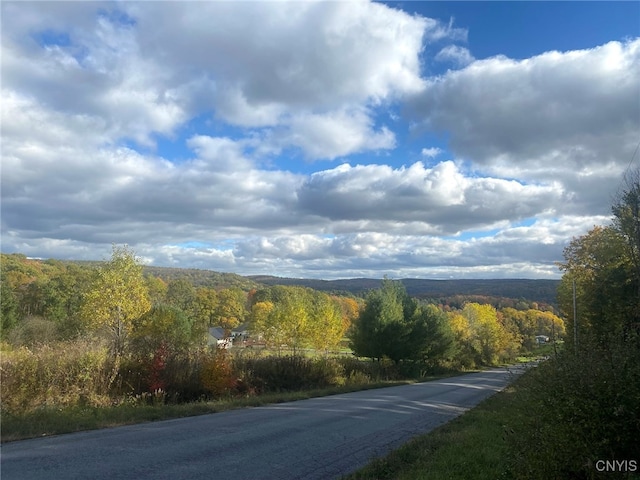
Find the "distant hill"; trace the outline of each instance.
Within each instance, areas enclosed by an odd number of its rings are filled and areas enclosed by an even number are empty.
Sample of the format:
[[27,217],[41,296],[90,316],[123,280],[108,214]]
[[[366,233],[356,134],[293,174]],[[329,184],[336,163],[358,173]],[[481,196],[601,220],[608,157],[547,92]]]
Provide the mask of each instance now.
[[235,287],[247,291],[256,288],[261,288],[260,284],[250,278],[231,273],[223,273],[210,270],[191,269],[166,267],[144,266],[144,273],[149,274],[162,279],[167,282],[173,280],[184,279],[189,281],[195,286],[199,286],[218,289]]
[[[559,280],[503,279],[457,280],[402,279],[401,281],[411,296],[427,299],[438,299],[457,296],[506,298],[555,305]],[[265,275],[242,276],[237,274],[219,272],[208,270],[149,266],[144,266],[144,272],[167,281],[182,279],[190,281],[193,285],[219,289],[234,287],[247,291],[273,285],[297,285],[331,293],[361,295],[372,289],[380,288],[381,279],[361,278],[327,280],[288,278]],[[12,259],[19,263],[28,261],[49,262],[54,260],[30,259],[20,254],[2,254],[6,262]],[[57,262],[90,266],[98,266],[102,261],[62,261]]]
[[[448,297],[456,295],[471,295],[523,299],[552,305],[556,303],[556,294],[559,280],[503,279],[469,280],[439,280],[417,279],[402,279],[401,281],[410,295],[425,298],[433,298]],[[249,276],[248,278],[258,283],[269,285],[299,285],[319,290],[339,293],[346,292],[358,295],[372,289],[379,288],[382,280],[362,278],[334,280],[323,280],[284,278],[269,276]]]

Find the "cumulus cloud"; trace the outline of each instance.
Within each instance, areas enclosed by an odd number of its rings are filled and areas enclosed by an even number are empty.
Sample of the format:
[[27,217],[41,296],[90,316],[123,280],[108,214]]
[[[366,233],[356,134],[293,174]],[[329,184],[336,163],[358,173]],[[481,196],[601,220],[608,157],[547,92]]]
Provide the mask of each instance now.
[[291,120],[288,130],[281,135],[275,134],[274,139],[278,145],[299,147],[304,153],[306,157],[313,160],[322,158],[333,159],[366,150],[387,150],[395,147],[395,136],[388,128],[383,127],[377,131],[374,128],[372,118],[364,111],[348,111],[342,110],[329,113],[325,115],[303,114],[294,116]]
[[568,191],[575,192],[574,204],[583,211],[596,209],[600,213],[609,203],[606,195],[613,189],[630,160],[638,140],[637,133],[640,129],[640,77],[637,72],[640,61],[640,39],[621,43],[613,42],[592,49],[567,52],[550,52],[520,61],[499,57],[476,61],[462,70],[450,71],[441,77],[432,79],[424,91],[411,104],[412,112],[425,128],[449,133],[451,146],[456,154],[469,160],[489,174],[541,182],[561,181]]
[[370,229],[375,228],[375,221],[380,222],[377,229],[402,229],[405,222],[418,222],[435,232],[452,234],[462,230],[535,216],[550,211],[549,205],[560,201],[564,193],[559,185],[525,185],[518,182],[493,178],[466,177],[453,162],[447,160],[428,169],[420,161],[407,168],[394,169],[385,165],[358,165],[354,167],[345,164],[333,169],[315,173],[299,188],[298,195],[301,209],[310,214],[338,221],[352,221],[352,228],[357,228],[357,221],[365,221],[364,226]]
[[[288,140],[311,158],[332,158],[352,152],[393,148],[393,135],[386,127],[372,129],[373,108],[422,90],[425,81],[421,78],[419,57],[425,32],[442,37],[459,35],[458,30],[374,2],[309,2],[259,2],[250,8],[231,2],[200,3],[197,8],[185,3],[84,4],[76,10],[54,4],[8,6],[4,9],[19,19],[3,32],[3,88],[36,96],[42,105],[57,111],[98,117],[113,140],[129,138],[141,145],[154,145],[154,134],[171,135],[181,123],[202,113],[213,112],[220,120],[244,128],[276,128],[281,134],[264,136],[277,142],[276,151]],[[326,152],[320,147],[326,136],[315,141],[303,139],[306,129],[332,120],[357,135],[350,145],[328,144]],[[75,11],[71,21],[64,18],[71,10]]]
[[[466,42],[468,31],[376,2],[257,2],[251,10],[236,2],[137,2],[6,2],[2,4],[2,249],[40,257],[91,259],[108,257],[111,242],[131,244],[147,263],[254,273],[334,278],[349,276],[525,276],[554,277],[564,241],[606,220],[607,195],[637,145],[640,40],[609,44],[581,52],[551,52],[521,61],[500,57],[474,61],[468,49],[449,44],[434,59],[425,59],[425,45]],[[409,119],[419,132],[446,131],[453,153],[429,146],[411,152],[401,149]],[[423,61],[448,61],[461,68],[436,78],[422,78]],[[160,148],[170,139],[183,149],[177,157]],[[330,168],[317,162],[338,159],[343,164]],[[298,160],[316,161],[298,169],[289,167]]]

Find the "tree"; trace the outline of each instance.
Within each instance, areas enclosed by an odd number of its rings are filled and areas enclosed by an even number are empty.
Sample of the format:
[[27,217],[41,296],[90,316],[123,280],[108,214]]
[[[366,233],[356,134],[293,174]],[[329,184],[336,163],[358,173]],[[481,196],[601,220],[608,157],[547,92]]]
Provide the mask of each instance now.
[[206,338],[208,326],[217,326],[214,319],[216,311],[218,307],[218,297],[215,289],[204,287],[200,287],[196,289],[194,314],[192,330],[192,334],[194,338]]
[[473,368],[476,364],[476,355],[472,345],[471,338],[472,333],[468,319],[462,314],[460,310],[456,310],[448,313],[449,324],[454,336],[457,352],[455,360],[456,364],[465,368]]
[[196,290],[190,281],[181,278],[181,279],[172,280],[168,283],[167,290],[165,297],[167,304],[180,309],[189,316],[193,316],[196,308]]
[[150,300],[153,305],[166,303],[166,297],[168,289],[167,283],[163,279],[149,274],[145,276],[145,279],[149,293]]
[[322,292],[314,291],[311,294],[311,304],[309,324],[310,343],[315,349],[327,351],[330,348],[338,344],[342,338],[346,329],[341,306],[337,300]]
[[240,288],[232,287],[233,288],[224,289],[217,292],[217,301],[211,317],[215,324],[214,326],[220,326],[226,330],[231,330],[245,321],[247,314],[247,310],[246,306],[247,300],[247,296]]
[[475,355],[475,364],[494,364],[503,359],[511,355],[521,344],[521,340],[508,330],[500,320],[496,309],[490,305],[482,305],[475,303],[467,303],[463,309],[462,314],[468,321],[470,334],[468,340]]
[[113,352],[117,356],[121,355],[125,349],[128,336],[133,326],[133,322],[151,309],[147,287],[142,274],[142,267],[135,255],[127,246],[119,247],[114,245],[111,259],[97,269],[95,279],[85,297],[82,309],[82,317],[92,329],[104,329],[111,335]]
[[452,358],[458,352],[453,331],[445,313],[434,305],[424,305],[419,307],[412,322],[410,333],[405,340],[406,358],[433,367],[444,361]]
[[627,173],[624,178],[622,189],[612,207],[612,212],[614,216],[613,223],[613,227],[622,237],[626,246],[626,257],[628,257],[633,268],[632,280],[635,287],[633,318],[636,324],[640,321],[640,168]]
[[312,342],[310,332],[311,290],[303,287],[285,286],[275,286],[256,292],[254,299],[255,304],[252,308],[252,324],[251,329],[262,336],[266,342],[279,348],[284,345],[291,347],[295,352],[300,348],[311,346]]
[[0,315],[0,334],[2,338],[6,338],[6,333],[10,330],[17,324],[18,316],[18,303],[15,295],[3,277],[0,283],[0,304],[1,308]]
[[145,355],[154,353],[164,346],[171,352],[185,350],[192,342],[192,322],[181,309],[167,305],[154,305],[151,309],[138,318],[133,320],[132,324],[131,341],[137,353]]
[[344,332],[348,331],[353,322],[358,318],[361,308],[361,304],[355,298],[347,297],[336,296],[332,297],[338,302],[342,311],[342,315],[344,327]]
[[357,355],[377,359],[387,357],[397,363],[404,361],[418,362],[433,365],[452,353],[455,345],[453,333],[449,326],[445,315],[434,306],[425,305],[421,306],[414,299],[410,298],[402,284],[385,278],[380,289],[369,292],[365,306],[351,331],[351,347]]
[[[612,226],[605,227],[597,226],[583,236],[573,239],[564,251],[565,262],[558,265],[564,273],[558,291],[558,301],[561,311],[568,320],[569,331],[574,331],[574,316],[578,321],[578,336],[593,336],[600,339],[620,333],[629,322],[633,319],[637,304],[633,268],[624,236]],[[574,281],[576,289],[576,304],[577,310],[574,315],[573,289]],[[573,342],[573,335],[569,335],[568,341]]]
[[389,344],[403,340],[393,337],[405,334],[400,327],[404,319],[404,301],[406,296],[406,291],[400,282],[394,282],[385,278],[382,283],[381,288],[371,291],[367,296],[364,308],[361,312],[350,333],[350,346],[356,355],[376,359],[380,359],[386,355],[398,356],[394,352],[390,352]]

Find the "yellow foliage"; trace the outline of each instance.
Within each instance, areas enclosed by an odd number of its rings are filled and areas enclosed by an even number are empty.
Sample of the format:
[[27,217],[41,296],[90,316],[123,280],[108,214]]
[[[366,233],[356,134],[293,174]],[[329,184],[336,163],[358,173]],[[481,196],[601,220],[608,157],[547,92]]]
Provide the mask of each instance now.
[[236,384],[236,378],[234,374],[230,357],[225,349],[218,349],[215,354],[206,358],[202,366],[200,378],[203,388],[215,397],[221,396],[232,391]]
[[142,274],[142,266],[138,262],[133,252],[126,247],[120,247],[114,246],[111,260],[99,269],[96,279],[87,293],[81,313],[86,322],[96,330],[105,328],[112,334],[116,353],[121,353],[124,347],[125,341],[134,321],[150,310],[151,306],[147,285]]

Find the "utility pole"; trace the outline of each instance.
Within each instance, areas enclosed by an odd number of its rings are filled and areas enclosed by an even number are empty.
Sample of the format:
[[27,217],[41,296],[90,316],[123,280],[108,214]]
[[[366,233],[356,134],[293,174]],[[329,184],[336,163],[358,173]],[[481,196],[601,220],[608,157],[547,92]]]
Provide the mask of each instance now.
[[576,284],[575,279],[572,279],[573,301],[573,316],[574,338],[574,349],[577,354],[578,342],[578,332],[577,323],[576,290]]

